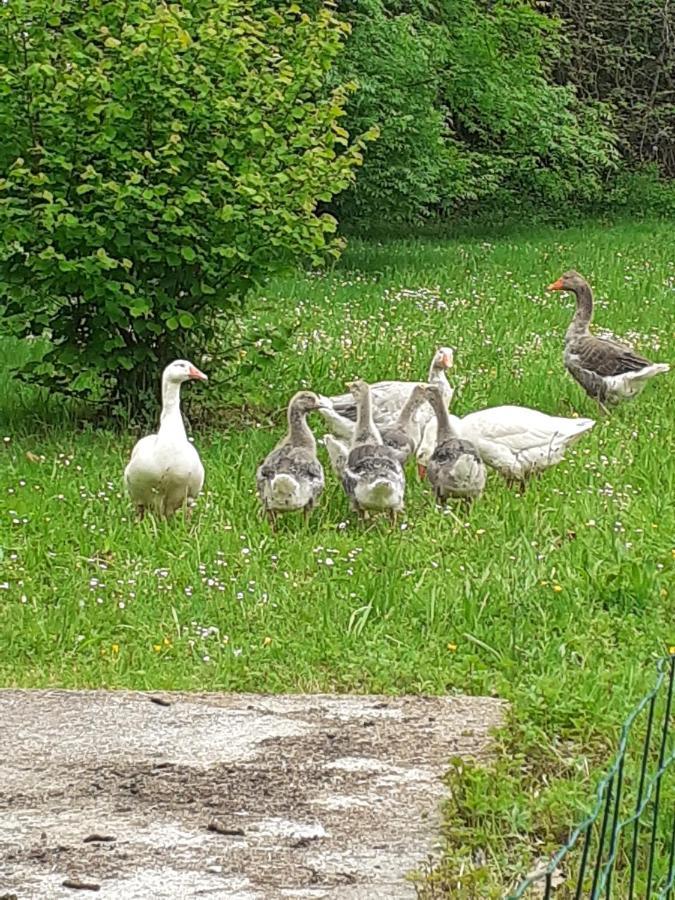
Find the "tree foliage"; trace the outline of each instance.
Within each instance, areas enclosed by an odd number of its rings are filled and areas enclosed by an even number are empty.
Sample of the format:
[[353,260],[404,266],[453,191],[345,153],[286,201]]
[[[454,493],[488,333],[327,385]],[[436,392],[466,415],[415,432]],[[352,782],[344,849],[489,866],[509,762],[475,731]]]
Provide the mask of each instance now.
[[620,4],[610,0],[550,0],[550,11],[563,19],[566,38],[565,49],[557,70],[558,80],[575,85],[581,98],[611,104],[622,155],[634,168],[656,163],[662,175],[675,178],[675,4],[670,0],[624,0]]
[[580,103],[571,87],[555,85],[548,76],[550,59],[555,59],[560,41],[557,24],[524,0],[496,0],[488,5],[478,0],[352,0],[340,8],[353,26],[345,53],[336,63],[339,78],[354,78],[360,87],[348,104],[348,127],[356,132],[377,123],[382,137],[368,152],[358,180],[340,199],[339,208],[345,215],[380,220],[446,211],[477,204],[522,205],[588,201],[601,193],[604,177],[614,164],[613,134],[608,125],[607,109],[598,103]]
[[103,386],[107,396],[127,397],[157,378],[157,365],[205,344],[219,316],[236,306],[252,284],[299,255],[316,261],[339,250],[334,218],[316,213],[317,201],[327,201],[351,182],[362,142],[350,143],[341,122],[350,85],[336,85],[326,92],[326,78],[341,47],[347,29],[326,6],[309,15],[296,4],[279,5],[259,0],[186,0],[178,6],[144,0],[81,4],[75,0],[13,0],[0,6],[0,147],[0,304],[17,335],[50,331],[51,350],[27,375],[50,386],[88,395]]
[[409,218],[438,202],[443,178],[445,125],[443,108],[438,101],[442,51],[433,32],[418,13],[390,14],[382,0],[352,0],[341,5],[341,13],[348,18],[353,28],[345,52],[337,59],[334,76],[337,80],[350,79],[357,82],[358,88],[349,100],[347,126],[351,132],[359,133],[373,127],[379,128],[379,138],[368,149],[358,182],[340,199],[339,211],[352,218]]

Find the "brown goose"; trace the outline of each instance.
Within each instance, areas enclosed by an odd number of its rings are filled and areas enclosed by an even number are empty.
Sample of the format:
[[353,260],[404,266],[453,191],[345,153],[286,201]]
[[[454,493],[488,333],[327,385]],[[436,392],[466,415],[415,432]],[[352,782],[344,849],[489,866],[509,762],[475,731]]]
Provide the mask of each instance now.
[[324,490],[324,472],[316,454],[316,440],[306,421],[308,413],[322,408],[317,394],[307,391],[301,391],[292,398],[288,407],[288,432],[263,461],[256,472],[257,489],[263,510],[274,528],[277,514],[302,509],[307,518]]
[[486,481],[486,471],[485,466],[475,446],[468,440],[461,437],[455,417],[451,418],[441,393],[436,385],[428,385],[425,389],[427,399],[432,407],[438,420],[437,443],[428,465],[427,476],[439,504],[443,504],[450,498],[461,498],[470,502],[482,494]]
[[659,374],[669,372],[669,364],[653,363],[636,353],[627,346],[611,340],[599,338],[591,334],[589,327],[593,316],[593,297],[591,289],[586,280],[574,270],[570,270],[547,287],[552,291],[570,291],[576,295],[576,313],[566,333],[563,359],[565,367],[591,398],[595,399],[603,411],[607,412],[605,404],[616,404],[639,394],[651,378]]
[[360,379],[348,385],[357,405],[357,418],[354,436],[348,454],[336,453],[338,441],[325,439],[333,467],[339,475],[352,507],[362,518],[367,518],[369,511],[388,512],[393,525],[398,513],[404,509],[405,477],[399,458],[392,448],[383,444],[381,436],[373,420],[370,391],[370,386]]

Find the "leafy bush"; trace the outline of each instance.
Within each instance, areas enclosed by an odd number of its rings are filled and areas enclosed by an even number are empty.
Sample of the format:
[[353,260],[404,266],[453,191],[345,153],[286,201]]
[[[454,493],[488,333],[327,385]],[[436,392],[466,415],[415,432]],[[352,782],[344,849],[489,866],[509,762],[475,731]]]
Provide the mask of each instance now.
[[451,208],[467,201],[489,201],[503,206],[529,204],[543,206],[569,202],[579,206],[600,196],[606,175],[615,163],[614,136],[608,125],[608,111],[599,104],[582,105],[570,87],[553,85],[547,78],[548,58],[555,57],[559,26],[522,0],[497,0],[486,13],[477,3],[459,5],[455,0],[445,0],[445,8],[455,10],[448,30],[446,67],[449,76],[443,82],[442,98],[452,123],[451,151],[464,177],[456,178],[450,165],[443,198],[445,205]]
[[13,0],[0,6],[0,212],[0,286],[4,316],[16,335],[49,331],[52,349],[22,375],[57,389],[127,401],[156,380],[158,367],[173,356],[190,354],[210,339],[219,316],[238,307],[250,286],[300,255],[314,262],[339,250],[334,218],[316,213],[316,205],[350,184],[363,142],[351,143],[340,123],[350,84],[326,92],[326,78],[348,29],[325,7],[308,16],[297,4],[281,7],[258,0],[189,0],[176,6],[144,0],[81,4],[75,0]]
[[675,180],[664,178],[656,163],[651,163],[633,171],[626,169],[622,170],[613,182],[606,198],[608,207],[623,214],[638,218],[656,214],[669,218],[675,216]]

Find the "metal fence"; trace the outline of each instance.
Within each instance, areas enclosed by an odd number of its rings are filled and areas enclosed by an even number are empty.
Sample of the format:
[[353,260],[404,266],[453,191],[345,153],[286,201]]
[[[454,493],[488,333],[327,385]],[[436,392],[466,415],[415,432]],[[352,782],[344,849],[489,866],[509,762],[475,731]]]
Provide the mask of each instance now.
[[659,662],[657,679],[653,687],[632,712],[622,728],[618,751],[609,770],[599,783],[592,812],[571,834],[566,844],[554,855],[549,864],[527,877],[506,900],[535,897],[583,900],[675,900],[675,729],[673,725],[673,691],[675,676],[675,653]]

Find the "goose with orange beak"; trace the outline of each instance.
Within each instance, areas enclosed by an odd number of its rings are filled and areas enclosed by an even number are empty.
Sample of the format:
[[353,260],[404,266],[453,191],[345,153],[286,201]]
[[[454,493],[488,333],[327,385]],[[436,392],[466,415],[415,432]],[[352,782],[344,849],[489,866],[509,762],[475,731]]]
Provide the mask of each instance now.
[[187,437],[180,408],[180,390],[183,383],[191,380],[208,381],[207,376],[187,360],[175,360],[164,369],[162,376],[162,405],[159,430],[156,434],[149,435],[139,440],[133,448],[130,461],[124,472],[125,485],[141,519],[148,509],[160,517],[170,517],[183,506],[189,515],[189,504],[195,500],[203,487],[204,469],[197,450]]
[[590,326],[593,316],[593,296],[589,283],[577,272],[571,269],[547,287],[549,291],[572,292],[576,299],[576,311],[565,335],[563,358],[565,368],[591,398],[595,400],[603,412],[607,412],[607,404],[616,404],[639,395],[651,378],[669,371],[670,365],[663,363],[653,363],[626,345],[616,341],[597,337],[591,333]]

